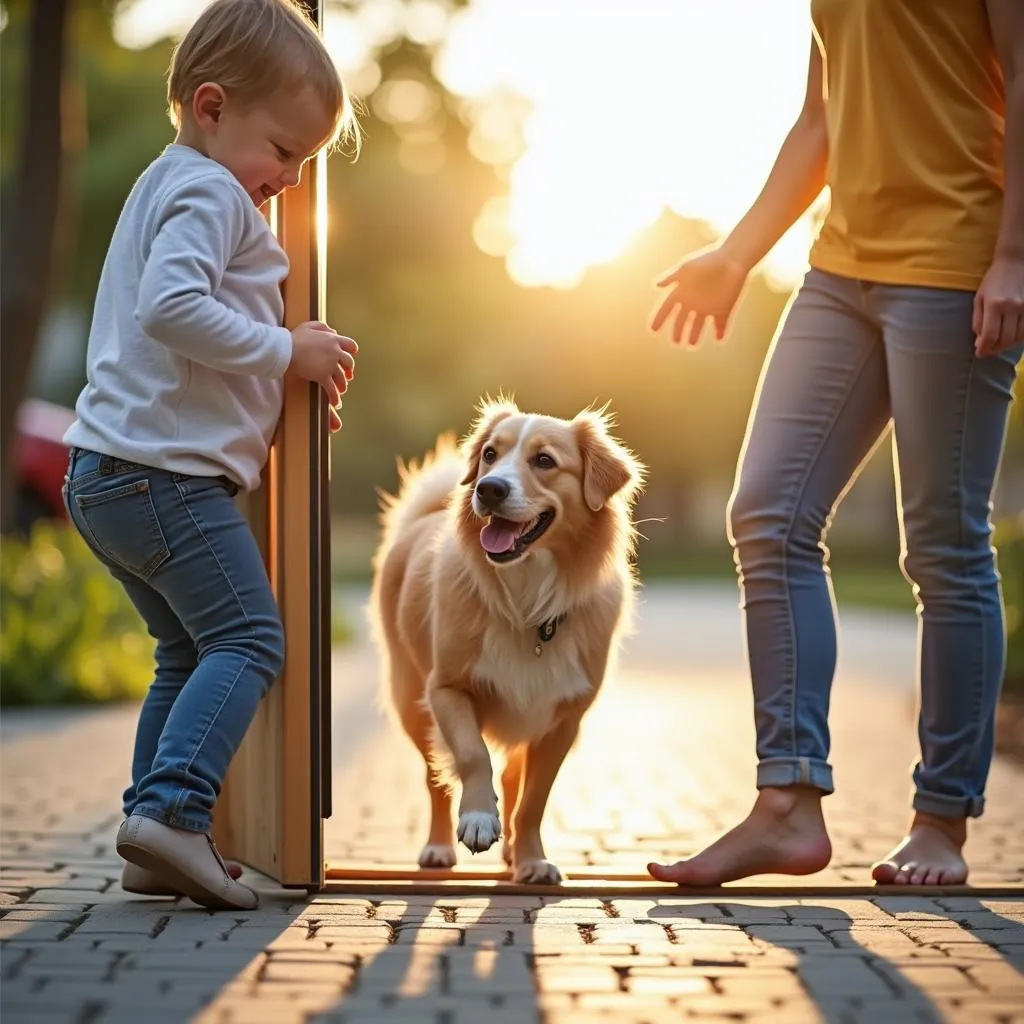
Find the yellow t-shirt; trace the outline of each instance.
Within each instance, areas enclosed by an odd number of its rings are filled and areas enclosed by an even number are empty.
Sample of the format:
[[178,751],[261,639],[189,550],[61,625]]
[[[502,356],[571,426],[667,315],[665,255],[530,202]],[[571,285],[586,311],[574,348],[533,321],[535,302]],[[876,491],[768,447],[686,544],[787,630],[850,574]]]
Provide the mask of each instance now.
[[991,36],[984,0],[812,0],[812,17],[824,60],[829,151],[827,177],[832,202],[810,256],[812,267],[876,282],[976,290],[991,262],[1002,211],[1005,96],[1003,77]]

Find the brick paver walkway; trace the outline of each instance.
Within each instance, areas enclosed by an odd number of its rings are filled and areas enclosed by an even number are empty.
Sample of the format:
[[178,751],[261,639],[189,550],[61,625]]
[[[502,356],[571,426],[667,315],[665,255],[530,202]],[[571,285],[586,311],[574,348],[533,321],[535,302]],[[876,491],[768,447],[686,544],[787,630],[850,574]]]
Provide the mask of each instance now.
[[[127,897],[116,885],[120,867],[112,847],[134,720],[134,708],[3,715],[0,1012],[4,1022],[302,1021],[473,1023],[707,1020],[783,1022],[1024,1021],[1024,900],[958,896],[801,897],[798,881],[787,898],[681,895],[671,889],[623,898],[392,896],[368,899],[342,893],[305,900],[258,880],[263,905],[253,913],[210,914],[189,903]],[[732,595],[727,592],[652,590],[629,655],[592,716],[553,793],[549,849],[566,866],[585,864],[639,872],[650,855],[683,855],[699,847],[746,810],[751,794],[751,727]],[[912,625],[898,619],[848,616],[844,624],[843,668],[833,704],[835,761],[839,790],[826,806],[836,848],[835,864],[811,883],[863,882],[869,862],[898,835],[906,820],[907,771],[914,745],[911,698]],[[331,860],[409,861],[422,838],[421,770],[410,750],[373,706],[373,651],[359,642],[335,660],[335,814],[326,831]],[[973,830],[969,849],[975,885],[1020,883],[1024,872],[1023,770],[998,761],[991,777],[989,811]]]

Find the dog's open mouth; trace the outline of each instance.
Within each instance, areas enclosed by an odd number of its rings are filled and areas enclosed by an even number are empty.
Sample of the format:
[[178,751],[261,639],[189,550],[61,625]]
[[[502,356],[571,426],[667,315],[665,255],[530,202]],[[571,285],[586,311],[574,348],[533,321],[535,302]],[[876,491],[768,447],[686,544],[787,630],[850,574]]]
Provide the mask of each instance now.
[[554,510],[546,510],[529,522],[516,522],[493,515],[480,532],[480,541],[490,560],[496,562],[509,562],[521,557],[525,550],[543,535],[555,518]]

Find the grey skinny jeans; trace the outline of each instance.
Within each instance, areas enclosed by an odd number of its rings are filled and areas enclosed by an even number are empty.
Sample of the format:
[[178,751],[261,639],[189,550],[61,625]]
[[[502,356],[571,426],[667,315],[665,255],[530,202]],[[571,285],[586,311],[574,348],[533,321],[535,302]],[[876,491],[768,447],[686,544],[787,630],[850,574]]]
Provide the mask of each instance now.
[[739,573],[755,705],[759,788],[802,784],[833,791],[828,711],[837,653],[835,617],[824,540],[834,510],[891,421],[902,544],[901,567],[914,588],[919,614],[920,758],[913,771],[916,810],[947,817],[980,816],[993,749],[994,714],[1005,666],[1004,612],[991,535],[991,499],[1004,444],[1016,370],[1024,345],[984,359],[974,356],[973,293],[946,289],[881,285],[810,270],[767,356],[749,422],[729,510],[729,533]]

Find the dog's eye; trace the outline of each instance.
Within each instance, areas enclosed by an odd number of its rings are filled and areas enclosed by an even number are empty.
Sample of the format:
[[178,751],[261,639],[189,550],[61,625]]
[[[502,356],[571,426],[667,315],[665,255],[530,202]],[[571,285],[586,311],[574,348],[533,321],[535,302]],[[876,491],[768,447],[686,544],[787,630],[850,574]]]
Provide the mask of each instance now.
[[483,462],[487,464],[491,464],[496,460],[497,456],[496,450],[490,446],[484,448],[482,455]]
[[557,465],[553,457],[543,451],[535,457],[534,463],[537,468],[542,469],[553,469]]

